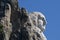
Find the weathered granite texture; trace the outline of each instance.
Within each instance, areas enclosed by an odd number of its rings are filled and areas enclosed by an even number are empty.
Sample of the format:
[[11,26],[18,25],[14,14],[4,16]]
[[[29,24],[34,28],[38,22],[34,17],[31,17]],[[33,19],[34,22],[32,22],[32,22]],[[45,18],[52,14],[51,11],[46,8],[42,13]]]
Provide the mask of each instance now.
[[[0,32],[0,40],[47,40],[43,33],[45,29],[46,23],[46,19],[44,15],[40,12],[33,12],[31,13],[27,12],[25,8],[19,8],[18,4],[18,0],[1,0],[0,3],[0,9],[1,9],[3,10],[0,10],[0,16],[1,14],[0,19],[0,24],[4,25],[3,26],[2,28],[0,25],[2,32]],[[4,8],[2,8],[2,7],[3,7]]]

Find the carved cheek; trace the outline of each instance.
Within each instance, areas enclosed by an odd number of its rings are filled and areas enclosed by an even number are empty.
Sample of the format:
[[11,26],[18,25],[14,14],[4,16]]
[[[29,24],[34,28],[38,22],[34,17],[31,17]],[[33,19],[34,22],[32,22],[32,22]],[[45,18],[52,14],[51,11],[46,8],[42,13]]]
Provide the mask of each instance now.
[[37,17],[34,15],[32,15],[31,18],[34,25],[37,26]]
[[43,27],[43,21],[42,20],[38,20],[40,26],[41,24]]
[[37,21],[33,20],[33,23],[36,27],[36,22]]

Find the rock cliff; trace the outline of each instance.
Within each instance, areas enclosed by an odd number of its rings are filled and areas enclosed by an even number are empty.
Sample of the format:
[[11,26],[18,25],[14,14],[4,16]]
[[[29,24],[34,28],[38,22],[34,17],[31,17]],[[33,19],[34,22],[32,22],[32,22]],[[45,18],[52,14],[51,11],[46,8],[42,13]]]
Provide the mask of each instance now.
[[[0,9],[2,9],[4,10],[0,10],[0,16],[1,14],[0,19],[0,30],[3,30],[1,31],[0,32],[0,40],[47,40],[43,33],[46,27],[45,28],[46,24],[46,19],[44,15],[40,12],[33,12],[31,13],[27,12],[25,8],[19,8],[18,4],[18,0],[1,0],[0,3]],[[3,7],[4,8],[2,8],[2,7]]]

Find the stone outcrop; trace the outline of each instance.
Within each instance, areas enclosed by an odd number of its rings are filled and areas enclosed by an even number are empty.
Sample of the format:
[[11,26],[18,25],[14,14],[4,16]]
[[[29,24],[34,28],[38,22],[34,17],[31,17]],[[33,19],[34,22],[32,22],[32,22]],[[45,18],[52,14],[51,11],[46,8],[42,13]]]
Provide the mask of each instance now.
[[[18,5],[18,1],[17,0],[1,0],[0,2],[3,2],[0,4],[0,7],[2,7],[2,4],[5,4],[3,5],[3,8],[0,8],[0,9],[3,9],[3,10],[0,10],[0,15],[2,16],[0,17],[0,23],[2,26],[0,26],[1,27],[2,32],[0,32],[0,40],[47,40],[43,33],[45,29],[45,26],[46,26],[46,19],[45,16],[41,12],[32,12],[32,13],[27,12],[25,8],[21,8],[21,10]],[[3,12],[1,13],[1,11]],[[3,27],[2,27],[3,26]]]

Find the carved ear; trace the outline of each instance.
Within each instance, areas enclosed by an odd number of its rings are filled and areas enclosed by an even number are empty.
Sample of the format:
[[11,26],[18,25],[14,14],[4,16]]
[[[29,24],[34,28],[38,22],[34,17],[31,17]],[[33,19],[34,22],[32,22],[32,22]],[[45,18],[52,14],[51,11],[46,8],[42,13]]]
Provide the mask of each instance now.
[[6,4],[5,9],[8,10],[9,10],[9,6],[10,5]]
[[8,2],[6,5],[5,12],[5,18],[6,16],[8,20],[9,19],[10,22],[11,10],[11,6]]

